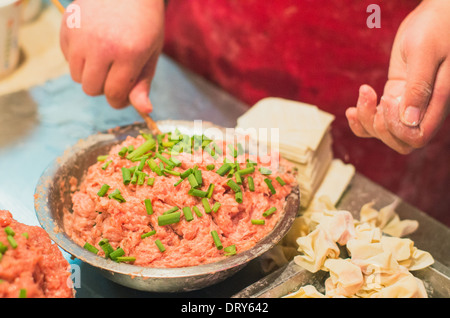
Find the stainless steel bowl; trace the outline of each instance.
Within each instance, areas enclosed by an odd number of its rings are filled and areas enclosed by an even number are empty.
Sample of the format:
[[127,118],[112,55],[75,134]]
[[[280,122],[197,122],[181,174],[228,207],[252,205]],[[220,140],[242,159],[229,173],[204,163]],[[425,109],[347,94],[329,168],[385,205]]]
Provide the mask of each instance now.
[[[99,133],[79,142],[54,161],[44,172],[40,178],[35,190],[35,208],[40,224],[54,242],[71,255],[96,268],[106,277],[117,283],[137,290],[157,292],[184,292],[200,289],[221,282],[241,269],[249,262],[269,250],[283,238],[290,228],[298,212],[300,204],[300,190],[296,187],[286,199],[285,213],[281,220],[271,232],[251,249],[237,254],[224,260],[209,264],[182,268],[150,268],[115,262],[89,252],[77,244],[64,233],[63,214],[72,209],[72,203],[71,196],[75,187],[71,182],[72,176],[80,181],[89,166],[95,163],[98,155],[105,154],[113,145],[123,142],[128,135],[136,136],[146,127],[142,124],[135,124],[124,127],[120,127],[104,133]],[[193,122],[175,121],[162,121],[157,124],[162,131],[169,131],[177,127],[185,131],[193,128]],[[215,126],[209,123],[205,125]]]

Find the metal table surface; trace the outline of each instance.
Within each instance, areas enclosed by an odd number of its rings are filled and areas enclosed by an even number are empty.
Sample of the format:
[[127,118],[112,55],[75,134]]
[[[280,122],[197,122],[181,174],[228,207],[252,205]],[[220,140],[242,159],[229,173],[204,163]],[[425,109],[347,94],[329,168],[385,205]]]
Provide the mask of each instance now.
[[[18,221],[31,225],[39,225],[34,210],[34,193],[36,184],[41,174],[50,162],[79,140],[97,132],[133,123],[142,120],[132,107],[115,111],[107,103],[104,97],[89,97],[84,94],[80,85],[73,82],[68,74],[30,89],[0,97],[0,209],[10,210]],[[237,118],[247,110],[247,106],[205,80],[184,69],[163,55],[159,62],[152,86],[151,99],[155,107],[152,117],[156,120],[166,119],[201,120],[209,121],[225,127],[235,127]],[[254,260],[242,270],[222,283],[198,291],[178,294],[159,294],[136,291],[116,284],[103,277],[93,268],[65,254],[70,263],[80,267],[80,284],[77,289],[77,297],[229,297],[264,276],[258,260]],[[450,232],[449,228],[427,216],[403,201],[399,207],[398,212],[401,218],[417,219],[420,223],[419,230],[411,236],[418,247],[432,253],[434,257],[446,266],[450,266],[449,256]],[[341,199],[340,206],[356,213],[364,203],[375,200],[377,206],[383,206],[393,202],[395,196],[357,173],[349,188]]]

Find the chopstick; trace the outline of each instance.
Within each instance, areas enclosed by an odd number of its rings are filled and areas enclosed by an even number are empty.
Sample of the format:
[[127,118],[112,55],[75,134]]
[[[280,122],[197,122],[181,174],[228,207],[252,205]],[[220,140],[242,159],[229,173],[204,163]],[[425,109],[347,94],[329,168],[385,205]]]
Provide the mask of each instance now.
[[[139,110],[133,105],[133,106],[138,113],[144,120],[147,126],[154,135],[161,134],[161,132],[156,123],[148,114],[144,113]],[[61,12],[59,13],[64,13],[65,9],[63,5],[61,4],[59,0],[51,0],[51,1],[56,8]]]

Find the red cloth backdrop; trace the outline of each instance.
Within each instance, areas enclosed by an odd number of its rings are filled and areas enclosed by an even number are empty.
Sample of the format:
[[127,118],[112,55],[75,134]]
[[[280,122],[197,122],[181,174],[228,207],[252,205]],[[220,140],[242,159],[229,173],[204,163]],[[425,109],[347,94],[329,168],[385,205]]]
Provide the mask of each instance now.
[[[356,138],[350,130],[345,117],[346,108],[356,103],[359,86],[364,83],[370,84],[380,96],[386,81],[391,47],[398,27],[407,14],[417,6],[420,0],[322,0],[169,0],[166,15],[165,53],[184,66],[199,74],[250,105],[267,96],[276,96],[313,104],[335,115],[337,120],[333,123],[334,149],[335,156],[353,164],[358,171],[444,223],[450,226],[450,131],[448,123],[425,149],[419,150],[408,156],[399,155],[377,140]],[[381,9],[381,28],[369,28],[366,22],[369,15],[366,8],[371,4],[378,4]]]

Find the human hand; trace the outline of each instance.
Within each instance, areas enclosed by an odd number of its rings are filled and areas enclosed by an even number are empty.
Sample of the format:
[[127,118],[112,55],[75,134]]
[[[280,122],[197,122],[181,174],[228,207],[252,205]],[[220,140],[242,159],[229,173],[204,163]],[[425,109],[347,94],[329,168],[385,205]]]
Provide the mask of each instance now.
[[351,129],[355,135],[365,138],[377,138],[393,149],[402,154],[407,154],[418,148],[424,147],[436,133],[450,112],[450,18],[450,1],[432,0],[425,0],[403,21],[397,33],[392,50],[388,78],[379,105],[377,105],[377,93],[368,85],[361,86],[356,107],[351,107],[345,112]]
[[69,64],[71,76],[74,81],[81,84],[84,92],[88,95],[96,96],[104,94],[109,104],[115,108],[123,108],[131,104],[144,113],[150,113],[153,108],[149,98],[150,85],[155,72],[157,61],[162,50],[164,27],[164,0],[135,0],[131,1],[115,0],[77,0],[72,3],[79,5],[81,15],[79,28],[68,28],[66,21],[68,13],[63,17],[60,36],[61,49]]

